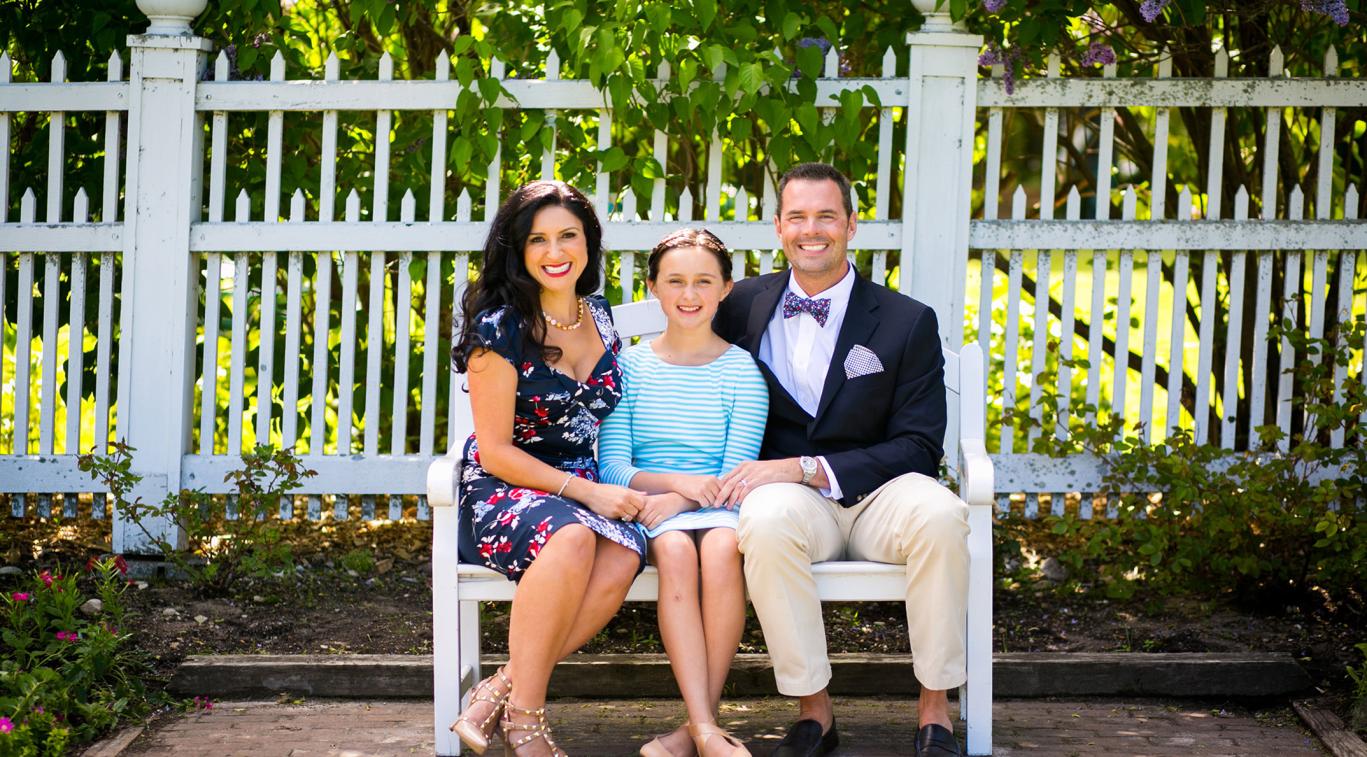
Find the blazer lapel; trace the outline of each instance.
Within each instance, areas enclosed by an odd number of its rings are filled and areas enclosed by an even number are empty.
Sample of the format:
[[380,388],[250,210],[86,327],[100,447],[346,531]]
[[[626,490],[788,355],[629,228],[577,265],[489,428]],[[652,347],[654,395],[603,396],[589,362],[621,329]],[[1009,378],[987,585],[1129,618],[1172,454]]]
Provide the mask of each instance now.
[[771,278],[766,287],[756,294],[751,302],[743,346],[757,359],[763,336],[778,304],[779,298],[787,288],[789,273]]
[[846,382],[844,367],[845,360],[854,344],[865,344],[878,326],[876,314],[878,306],[871,287],[875,286],[856,273],[850,299],[827,373],[815,419],[820,419],[829,407],[836,395]]

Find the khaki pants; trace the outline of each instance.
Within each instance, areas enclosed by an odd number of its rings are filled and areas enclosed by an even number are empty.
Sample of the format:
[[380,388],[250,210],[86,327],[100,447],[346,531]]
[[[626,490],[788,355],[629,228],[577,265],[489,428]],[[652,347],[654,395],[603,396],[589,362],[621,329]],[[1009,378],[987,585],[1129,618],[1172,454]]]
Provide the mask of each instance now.
[[967,505],[933,479],[913,472],[890,481],[849,509],[811,487],[791,483],[765,484],[748,494],[741,508],[738,536],[749,594],[760,621],[774,667],[778,691],[787,696],[805,696],[827,688],[831,675],[819,597],[810,564],[843,559],[905,564],[908,627],[915,674],[922,686],[936,691],[954,688],[965,682],[965,635],[969,567]]

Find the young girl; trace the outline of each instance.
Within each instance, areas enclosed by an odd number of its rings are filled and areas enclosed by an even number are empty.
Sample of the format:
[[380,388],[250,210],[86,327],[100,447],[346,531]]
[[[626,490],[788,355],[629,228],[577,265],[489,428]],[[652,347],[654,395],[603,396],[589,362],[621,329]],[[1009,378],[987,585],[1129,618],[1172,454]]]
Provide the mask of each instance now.
[[708,507],[720,490],[719,475],[758,455],[769,403],[766,385],[750,354],[715,335],[710,327],[719,303],[731,291],[730,262],[725,245],[707,230],[686,229],[668,235],[651,251],[646,281],[667,319],[666,331],[656,339],[624,350],[619,358],[624,380],[624,397],[602,427],[599,458],[603,481],[647,493],[638,518],[650,538],[649,557],[659,570],[659,614],[661,635],[688,712],[688,724],[641,747],[643,757],[677,757],[697,753],[703,757],[750,755],[743,745],[716,725],[720,696],[743,630],[745,614],[743,577],[735,530],[739,519],[734,509]]

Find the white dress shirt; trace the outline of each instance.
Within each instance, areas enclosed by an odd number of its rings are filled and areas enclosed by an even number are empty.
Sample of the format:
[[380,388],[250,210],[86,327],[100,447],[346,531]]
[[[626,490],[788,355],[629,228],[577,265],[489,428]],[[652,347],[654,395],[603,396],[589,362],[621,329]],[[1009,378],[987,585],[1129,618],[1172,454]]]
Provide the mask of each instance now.
[[[811,296],[799,286],[794,276],[789,275],[788,290],[802,298],[829,298],[831,302],[828,316],[824,327],[809,313],[804,311],[790,318],[784,318],[781,297],[761,341],[758,356],[772,371],[782,387],[794,398],[805,412],[815,417],[842,323],[847,310],[855,276],[853,268],[848,266],[845,276],[831,288]],[[821,489],[822,495],[839,500],[843,492],[824,456],[817,458],[825,472],[830,487]]]

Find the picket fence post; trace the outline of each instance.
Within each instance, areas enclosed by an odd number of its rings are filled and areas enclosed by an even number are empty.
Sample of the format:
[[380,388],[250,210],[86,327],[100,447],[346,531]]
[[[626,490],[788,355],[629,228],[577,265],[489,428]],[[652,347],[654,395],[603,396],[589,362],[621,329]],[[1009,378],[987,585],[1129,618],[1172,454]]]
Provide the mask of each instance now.
[[[192,404],[198,269],[189,248],[191,223],[199,220],[203,122],[195,110],[196,86],[213,45],[191,33],[189,24],[207,6],[207,0],[137,0],[138,7],[152,22],[146,33],[127,38],[131,53],[118,410],[119,436],[134,448],[134,469],[145,478],[134,495],[153,503],[180,488],[182,457],[188,448]],[[113,518],[113,551],[117,553],[153,553],[157,551],[141,529],[116,508]],[[184,536],[172,522],[143,521],[150,534],[183,546]]]
[[[909,55],[906,100],[907,140],[905,154],[901,255],[899,277],[899,290],[931,306],[937,315],[942,343],[957,352],[962,346],[971,203],[973,152],[977,104],[978,54],[984,38],[966,33],[952,22],[944,0],[912,0],[926,20],[921,29],[908,35]],[[966,693],[959,705],[968,722],[967,747],[969,755],[987,754],[991,743],[991,662],[970,656]],[[958,395],[949,394],[945,446],[950,461],[958,460]],[[970,607],[969,614],[990,613],[990,588],[978,594],[987,605]],[[990,523],[977,522],[973,528],[990,528]],[[990,638],[975,641],[990,647]],[[990,624],[977,624],[981,634]]]
[[[945,3],[935,0],[912,0],[926,20],[920,31],[908,34],[909,54],[905,117],[907,122],[899,290],[935,309],[943,344],[958,352],[962,342],[971,199],[973,153],[977,90],[977,55],[984,38],[963,32],[951,22]],[[945,446],[952,456],[958,444],[957,402],[951,397]]]

